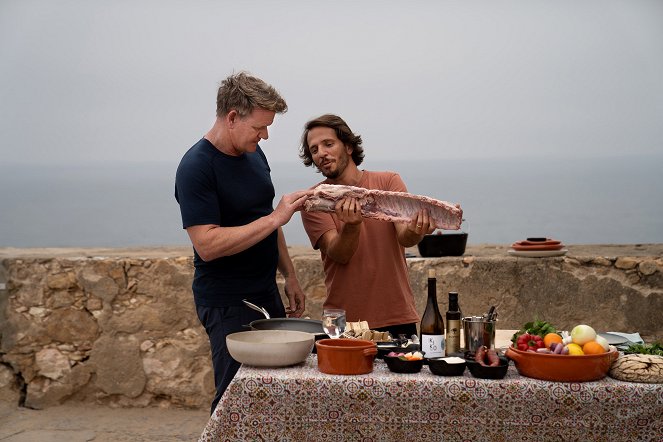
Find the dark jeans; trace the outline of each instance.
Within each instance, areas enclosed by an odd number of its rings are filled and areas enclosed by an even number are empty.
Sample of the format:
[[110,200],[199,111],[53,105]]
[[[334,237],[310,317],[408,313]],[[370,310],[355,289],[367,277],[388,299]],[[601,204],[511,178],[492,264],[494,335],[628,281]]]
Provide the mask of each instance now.
[[409,339],[413,335],[417,335],[417,330],[416,323],[411,323],[409,324],[403,324],[377,328],[376,331],[383,331],[381,332],[387,331],[391,334],[392,338],[397,339],[400,334],[404,334]]
[[[242,303],[241,305],[235,305],[227,307],[216,307],[196,306],[198,318],[208,334],[211,349],[215,383],[216,394],[212,403],[210,413],[213,413],[224,392],[237,372],[241,364],[233,359],[228,352],[226,344],[226,336],[232,333],[250,330],[246,327],[254,320],[264,319],[264,315],[248,307]],[[271,302],[262,301],[253,303],[266,308],[272,318],[285,317],[285,310],[278,291],[276,291],[274,298]],[[249,297],[247,300],[252,301]]]

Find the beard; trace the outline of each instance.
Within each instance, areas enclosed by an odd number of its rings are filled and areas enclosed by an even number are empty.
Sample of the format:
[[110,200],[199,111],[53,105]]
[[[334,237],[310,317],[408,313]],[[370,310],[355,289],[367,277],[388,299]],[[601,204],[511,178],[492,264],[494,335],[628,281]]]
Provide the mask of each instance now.
[[320,171],[326,178],[331,179],[337,179],[340,174],[341,173],[337,170],[330,171],[328,172],[324,172],[320,170]]
[[318,167],[318,171],[324,175],[327,178],[332,180],[338,178],[344,171],[347,166],[349,160],[347,154],[343,154],[338,160],[336,169],[331,169],[326,171]]

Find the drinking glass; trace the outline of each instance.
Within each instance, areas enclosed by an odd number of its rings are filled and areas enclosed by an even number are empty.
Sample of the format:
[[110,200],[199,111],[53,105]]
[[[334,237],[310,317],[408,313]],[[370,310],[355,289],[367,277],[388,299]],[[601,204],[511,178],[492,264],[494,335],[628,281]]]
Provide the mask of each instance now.
[[342,309],[323,309],[322,322],[323,329],[328,336],[333,339],[338,338],[344,333],[346,326],[346,312]]

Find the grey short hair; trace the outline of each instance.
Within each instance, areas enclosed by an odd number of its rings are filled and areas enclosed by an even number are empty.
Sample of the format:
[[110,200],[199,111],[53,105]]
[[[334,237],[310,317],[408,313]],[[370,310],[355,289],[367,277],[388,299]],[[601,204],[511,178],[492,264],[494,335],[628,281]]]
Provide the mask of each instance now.
[[250,114],[256,106],[277,113],[285,113],[287,110],[287,104],[275,88],[258,78],[253,76],[246,72],[240,72],[231,75],[222,81],[217,93],[217,107],[216,116],[221,117],[227,114],[232,110],[236,110],[240,117],[244,117]]

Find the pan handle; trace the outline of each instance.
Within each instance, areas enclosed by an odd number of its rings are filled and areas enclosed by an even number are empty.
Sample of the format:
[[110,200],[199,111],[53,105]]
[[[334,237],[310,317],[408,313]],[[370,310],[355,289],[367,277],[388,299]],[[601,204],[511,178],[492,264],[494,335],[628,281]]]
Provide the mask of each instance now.
[[266,319],[270,319],[270,316],[266,309],[262,307],[256,305],[250,302],[243,298],[243,302],[249,307],[257,311],[262,313],[265,317]]

